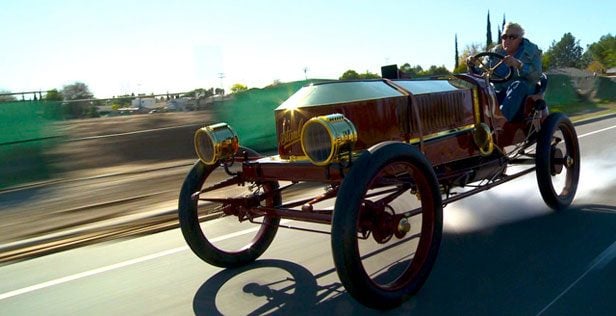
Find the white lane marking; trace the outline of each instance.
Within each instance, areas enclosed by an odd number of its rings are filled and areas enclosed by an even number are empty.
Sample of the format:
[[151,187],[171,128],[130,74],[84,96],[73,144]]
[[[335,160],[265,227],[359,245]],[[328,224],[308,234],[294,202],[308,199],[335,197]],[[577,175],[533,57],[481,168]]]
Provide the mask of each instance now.
[[582,138],[588,136],[599,133],[615,128],[616,128],[616,125],[610,127],[608,127],[598,130],[586,133],[587,134],[579,135],[578,138]]
[[143,130],[113,134],[101,135],[85,137],[81,138],[69,139],[69,141],[76,141],[91,140],[105,138],[122,136],[138,134],[145,133],[160,131],[164,130],[182,128],[203,125],[201,124],[185,124],[187,125],[174,126]]
[[129,260],[115,264],[80,273],[37,284],[27,287],[0,294],[0,300],[6,299],[12,297],[49,287],[98,274],[117,269],[139,263],[180,252],[188,249],[188,246],[183,246],[142,257]]
[[[187,246],[183,246],[163,251],[153,254],[133,259],[107,266],[75,274],[30,286],[0,294],[0,300],[24,294],[45,288],[54,286],[87,277],[125,267],[143,262],[178,253],[189,249]],[[211,239],[210,242],[216,242],[246,234],[256,231],[259,227],[252,228],[232,233]]]
[[540,315],[546,311],[557,301],[576,285],[580,281],[589,273],[594,270],[603,268],[616,257],[616,242],[614,242],[599,255],[593,259],[592,263],[589,268],[572,283],[537,314]]

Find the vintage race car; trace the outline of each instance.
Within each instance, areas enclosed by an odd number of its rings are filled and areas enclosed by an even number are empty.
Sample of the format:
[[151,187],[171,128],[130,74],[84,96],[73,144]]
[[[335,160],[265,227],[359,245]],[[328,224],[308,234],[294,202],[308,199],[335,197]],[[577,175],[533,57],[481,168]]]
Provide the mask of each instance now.
[[[577,189],[580,166],[580,155],[576,131],[568,118],[559,112],[550,114],[542,97],[548,80],[544,77],[537,85],[537,94],[528,98],[518,121],[508,122],[502,114],[491,81],[506,80],[509,76],[496,76],[493,67],[481,61],[483,57],[502,58],[491,53],[481,53],[473,66],[476,73],[420,80],[390,79],[329,82],[305,86],[274,110],[278,143],[278,154],[267,157],[242,146],[231,126],[223,122],[201,128],[195,132],[195,148],[199,158],[184,181],[179,198],[179,221],[186,241],[195,254],[208,263],[221,267],[235,267],[251,263],[267,249],[280,227],[329,233],[335,266],[341,282],[353,297],[367,306],[384,309],[396,307],[420,289],[430,273],[440,247],[443,225],[443,207],[449,203],[488,189],[534,171],[543,201],[553,209],[560,210],[570,205]],[[215,225],[206,225],[205,219],[218,218]],[[231,239],[214,237],[225,233],[233,235]],[[320,224],[328,224],[330,229],[319,229]]]

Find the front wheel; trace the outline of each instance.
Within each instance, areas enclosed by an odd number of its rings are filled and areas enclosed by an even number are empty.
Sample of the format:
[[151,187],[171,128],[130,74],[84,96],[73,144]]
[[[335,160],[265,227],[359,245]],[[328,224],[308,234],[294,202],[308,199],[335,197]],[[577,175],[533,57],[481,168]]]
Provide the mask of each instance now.
[[442,203],[438,183],[431,165],[419,151],[410,145],[396,142],[386,144],[366,152],[354,163],[350,172],[341,185],[336,202],[332,222],[332,249],[336,268],[341,281],[349,293],[362,304],[376,308],[386,309],[398,306],[419,290],[428,277],[437,255],[442,235]]
[[548,116],[542,125],[537,142],[536,156],[536,175],[541,195],[546,204],[554,210],[561,210],[569,206],[572,202],[577,189],[580,172],[580,156],[578,138],[574,127],[570,120],[562,113],[553,113]]
[[[276,234],[280,218],[266,215],[257,217],[254,224],[247,220],[245,216],[252,214],[241,213],[241,208],[229,203],[225,199],[266,194],[278,188],[278,182],[270,182],[240,186],[236,184],[229,184],[201,194],[198,200],[192,198],[193,194],[214,183],[221,183],[235,176],[226,173],[216,165],[209,166],[197,161],[187,176],[183,184],[179,199],[179,219],[181,230],[186,241],[193,252],[203,260],[213,265],[221,267],[235,267],[244,265],[257,259],[270,245]],[[280,205],[281,197],[279,193],[275,193],[270,197],[259,202],[270,207]],[[244,217],[240,222],[240,216]]]

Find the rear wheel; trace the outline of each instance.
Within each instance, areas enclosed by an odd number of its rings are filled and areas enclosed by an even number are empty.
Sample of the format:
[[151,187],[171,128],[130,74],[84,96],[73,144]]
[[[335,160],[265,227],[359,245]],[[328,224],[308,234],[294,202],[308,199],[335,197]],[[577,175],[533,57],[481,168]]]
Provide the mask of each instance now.
[[546,204],[554,210],[560,210],[569,206],[572,202],[577,189],[580,171],[580,158],[579,145],[576,132],[574,127],[570,120],[562,113],[553,113],[548,116],[542,125],[537,142],[536,156],[536,175],[541,195]]
[[[266,215],[258,216],[230,203],[224,199],[250,196],[255,197],[272,191],[278,188],[277,182],[268,182],[259,184],[249,183],[245,185],[229,184],[218,188],[209,192],[200,194],[199,200],[191,198],[193,194],[214,183],[218,183],[231,177],[217,165],[209,166],[197,161],[187,176],[182,187],[179,199],[179,220],[183,236],[193,252],[203,260],[213,265],[221,267],[235,267],[247,264],[255,260],[266,250],[273,240],[277,231],[280,218]],[[280,194],[276,194],[260,202],[261,205],[273,206],[280,205],[281,201]],[[257,224],[251,224],[248,218]]]
[[442,202],[437,180],[431,165],[420,152],[408,144],[398,143],[389,143],[377,149],[363,154],[354,164],[350,172],[341,185],[336,202],[332,223],[332,249],[338,274],[347,291],[362,304],[377,308],[392,308],[399,305],[420,289],[430,273],[439,249],[442,233]]

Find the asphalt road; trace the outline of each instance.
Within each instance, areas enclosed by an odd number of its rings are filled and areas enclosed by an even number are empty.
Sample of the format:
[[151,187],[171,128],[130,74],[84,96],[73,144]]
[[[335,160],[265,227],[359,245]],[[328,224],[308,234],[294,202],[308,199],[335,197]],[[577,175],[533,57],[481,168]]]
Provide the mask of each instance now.
[[[616,149],[612,145],[616,135],[616,117],[576,126],[582,149],[582,171],[577,197],[569,209],[556,213],[548,209],[541,200],[533,173],[472,197],[448,205],[444,210],[445,228],[440,252],[432,274],[420,292],[405,304],[386,314],[441,315],[451,314],[466,315],[616,315],[616,188]],[[154,234],[106,242],[40,257],[0,267],[0,315],[56,315],[77,314],[100,315],[120,314],[143,315],[237,315],[280,314],[311,315],[319,313],[346,315],[383,314],[359,305],[345,291],[339,281],[334,268],[328,235],[281,229],[274,242],[261,258],[249,266],[238,269],[221,269],[203,263],[187,248],[178,229],[174,229]],[[205,223],[222,240],[233,244],[237,238],[232,233],[240,232],[247,227],[222,229],[216,220]],[[327,230],[327,226],[314,224],[310,226]]]

